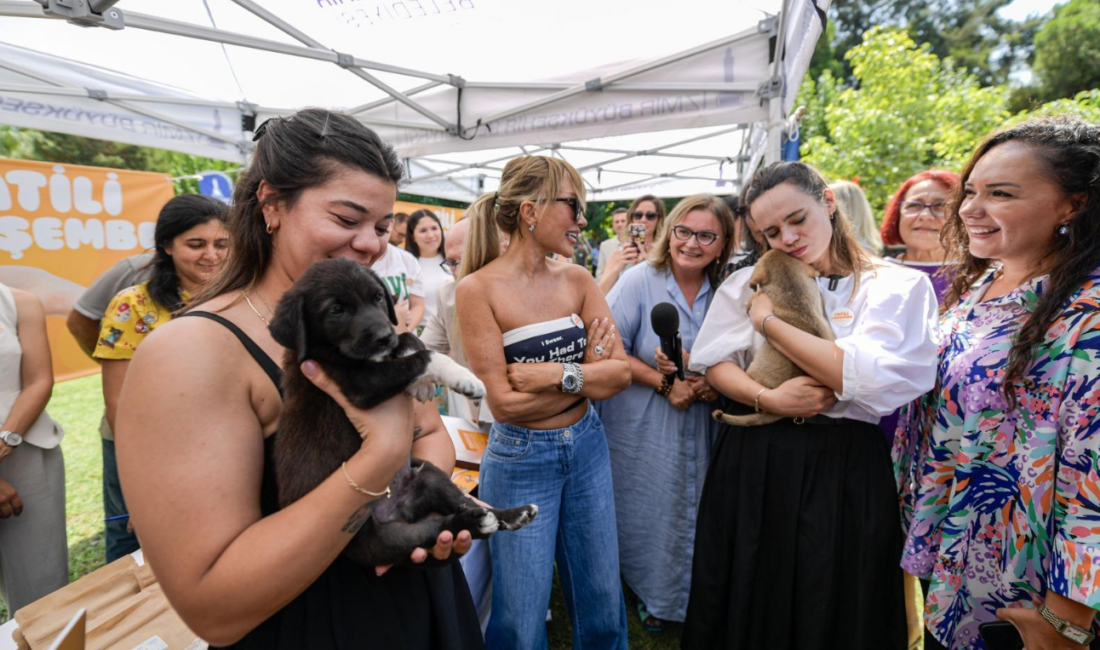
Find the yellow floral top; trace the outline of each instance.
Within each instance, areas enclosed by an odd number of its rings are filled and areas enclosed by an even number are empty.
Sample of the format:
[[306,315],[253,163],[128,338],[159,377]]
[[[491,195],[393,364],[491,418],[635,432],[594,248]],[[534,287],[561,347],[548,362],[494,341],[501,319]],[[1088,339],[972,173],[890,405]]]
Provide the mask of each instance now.
[[[137,347],[147,334],[157,327],[172,319],[171,311],[155,302],[148,292],[148,282],[121,290],[111,301],[101,321],[101,329],[94,353],[94,358],[112,360],[127,360],[132,358]],[[188,297],[185,292],[181,292],[181,296],[185,301]]]

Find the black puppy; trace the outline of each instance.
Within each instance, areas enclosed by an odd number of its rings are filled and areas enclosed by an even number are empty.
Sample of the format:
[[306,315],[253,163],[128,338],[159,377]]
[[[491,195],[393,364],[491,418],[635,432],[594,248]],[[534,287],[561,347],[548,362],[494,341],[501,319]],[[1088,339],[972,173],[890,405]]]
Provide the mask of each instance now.
[[[275,340],[287,349],[284,359],[284,404],[274,450],[275,471],[281,508],[295,502],[336,471],[359,450],[362,439],[339,405],[300,373],[299,364],[306,359],[315,360],[341,389],[351,403],[360,408],[371,408],[405,390],[422,402],[433,397],[437,382],[473,399],[484,396],[484,385],[469,371],[446,356],[426,350],[416,335],[395,333],[396,316],[393,303],[382,281],[372,272],[349,260],[324,260],[311,267],[280,300],[270,330]],[[486,538],[501,528],[514,531],[535,519],[537,506],[531,505],[505,510],[485,509],[462,493],[443,471],[424,461],[412,457],[410,464],[399,470],[390,483],[391,497],[373,500],[371,514],[344,553],[356,563],[366,566],[406,563],[415,547],[433,547],[442,530],[469,530],[475,538]]]

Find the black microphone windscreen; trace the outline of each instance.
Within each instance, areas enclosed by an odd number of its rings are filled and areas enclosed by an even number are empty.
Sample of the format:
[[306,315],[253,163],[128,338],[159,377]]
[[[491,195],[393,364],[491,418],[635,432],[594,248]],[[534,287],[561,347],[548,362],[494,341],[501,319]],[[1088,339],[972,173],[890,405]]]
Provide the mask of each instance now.
[[654,306],[651,313],[651,322],[653,330],[659,337],[666,338],[673,338],[678,334],[680,321],[678,309],[672,304],[665,301]]

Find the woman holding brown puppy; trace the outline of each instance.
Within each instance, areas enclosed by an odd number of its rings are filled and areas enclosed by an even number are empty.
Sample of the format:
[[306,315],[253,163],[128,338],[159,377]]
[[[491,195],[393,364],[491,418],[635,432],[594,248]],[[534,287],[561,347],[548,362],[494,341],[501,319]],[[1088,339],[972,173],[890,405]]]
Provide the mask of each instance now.
[[[887,444],[877,426],[878,419],[931,387],[935,373],[926,361],[936,348],[936,300],[927,276],[898,267],[873,264],[860,247],[824,178],[810,166],[797,163],[776,163],[758,172],[742,191],[742,204],[754,226],[762,231],[768,247],[801,259],[821,274],[816,280],[835,341],[822,340],[779,319],[765,294],[754,295],[748,284],[753,269],[738,270],[720,287],[696,341],[689,369],[703,373],[717,390],[744,407],[783,416],[778,422],[756,427],[721,427],[699,508],[691,591],[683,642],[684,648],[795,649],[843,647],[852,650],[889,650],[906,648],[906,627],[901,570],[896,563],[902,540]],[[764,338],[807,373],[767,390],[744,372]],[[821,302],[804,308],[821,309]]]
[[[284,353],[267,328],[280,297],[315,262],[329,258],[350,259],[367,268],[385,249],[402,167],[393,150],[359,122],[343,114],[309,108],[287,118],[272,118],[258,129],[252,162],[238,183],[228,224],[233,253],[220,276],[197,297],[192,310],[150,333],[131,360],[117,410],[118,461],[129,507],[147,559],[173,606],[190,628],[214,647],[265,650],[347,650],[364,647],[467,650],[483,647],[477,616],[460,565],[365,570],[340,555],[410,453],[450,473],[455,451],[432,403],[418,406],[404,393],[366,411],[351,406],[315,362],[305,361],[301,370],[341,405],[364,439],[358,452],[309,494],[279,510],[271,458],[282,406],[280,361]],[[469,550],[469,532],[442,533],[434,549],[416,549],[412,562]]]

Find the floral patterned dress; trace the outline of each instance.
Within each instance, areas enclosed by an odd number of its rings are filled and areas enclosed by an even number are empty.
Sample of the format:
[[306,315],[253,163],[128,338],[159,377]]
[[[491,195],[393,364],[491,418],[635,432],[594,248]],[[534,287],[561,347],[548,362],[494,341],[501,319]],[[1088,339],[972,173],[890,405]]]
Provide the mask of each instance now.
[[1002,297],[980,302],[993,278],[991,268],[941,321],[938,383],[933,391],[903,410],[892,451],[907,538],[901,565],[910,573],[932,581],[926,604],[926,625],[936,638],[954,650],[984,648],[977,626],[995,619],[1000,607],[1037,607],[1050,590],[1100,610],[1100,267],[1068,301],[1034,355],[1036,362],[1016,385],[1017,408],[1009,410],[1000,392],[1012,340],[1047,285],[1047,277],[1039,278]]

